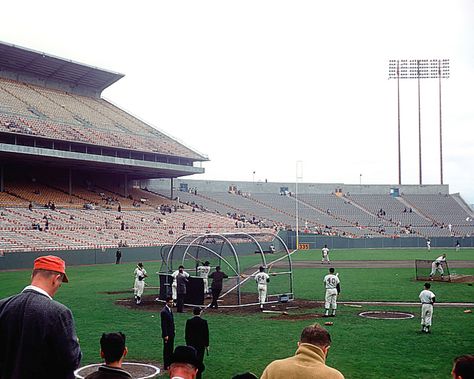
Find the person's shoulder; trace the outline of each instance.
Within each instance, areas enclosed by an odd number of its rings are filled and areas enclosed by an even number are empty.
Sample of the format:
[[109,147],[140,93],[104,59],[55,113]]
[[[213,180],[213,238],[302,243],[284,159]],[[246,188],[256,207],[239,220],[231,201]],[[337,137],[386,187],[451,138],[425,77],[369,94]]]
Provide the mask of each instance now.
[[344,377],[342,373],[338,370],[332,367],[326,366],[326,367],[330,373],[330,376],[326,376],[329,378],[334,379],[344,379]]

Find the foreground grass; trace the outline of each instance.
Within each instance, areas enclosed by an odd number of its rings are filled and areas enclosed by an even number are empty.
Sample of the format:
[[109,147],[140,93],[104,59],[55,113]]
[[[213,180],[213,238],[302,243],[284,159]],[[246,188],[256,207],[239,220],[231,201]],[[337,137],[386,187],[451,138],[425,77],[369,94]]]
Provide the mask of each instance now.
[[[368,306],[354,308],[340,305],[335,323],[330,329],[333,341],[328,360],[328,364],[338,368],[349,378],[448,378],[453,356],[474,352],[474,314],[464,314],[462,308],[449,308],[435,307],[433,331],[431,335],[419,334],[419,306],[396,308],[394,309],[413,313],[416,317],[406,320],[377,320],[363,319],[357,315],[361,310],[386,309],[394,310],[393,307],[376,308]],[[123,308],[114,304],[115,300],[131,296],[133,264],[74,267],[68,269],[70,283],[62,286],[55,298],[72,309],[84,354],[83,364],[99,361],[98,341],[102,332],[121,330],[126,334],[130,360],[162,362],[162,346],[159,313]],[[206,358],[205,378],[230,378],[235,373],[250,370],[259,376],[266,365],[273,360],[293,355],[302,327],[323,319],[317,318],[300,321],[276,320],[274,316],[260,313],[244,317],[215,315],[208,311],[205,315],[211,330],[210,356]],[[422,283],[413,281],[414,271],[410,269],[339,269],[343,289],[341,300],[390,300],[417,302]],[[324,295],[322,279],[328,267],[318,268],[312,269],[299,269],[294,271],[295,293],[298,298],[321,300]],[[434,282],[433,289],[440,302],[455,301],[474,301],[474,287],[462,284]],[[29,281],[30,271],[0,272],[1,283],[0,298],[19,292]],[[184,324],[190,314],[176,314],[177,339],[175,344],[184,344]],[[147,264],[147,270],[151,273],[159,270],[159,262]],[[158,281],[156,277],[151,276],[148,281],[149,285],[156,286]],[[320,314],[323,309],[315,308],[304,313]],[[107,294],[116,291],[131,291],[126,294]],[[474,269],[468,269],[469,273],[474,274]]]

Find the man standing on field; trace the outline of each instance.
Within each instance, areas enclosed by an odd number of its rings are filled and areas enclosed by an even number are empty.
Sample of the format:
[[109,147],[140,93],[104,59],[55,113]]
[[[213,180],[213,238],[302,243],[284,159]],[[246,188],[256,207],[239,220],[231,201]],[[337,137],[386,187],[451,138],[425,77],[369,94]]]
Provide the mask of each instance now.
[[329,274],[326,275],[323,280],[326,289],[325,298],[325,312],[324,317],[335,317],[337,305],[336,301],[337,297],[340,292],[340,281],[338,277],[338,274],[334,274],[335,271],[333,267],[329,269]]
[[327,246],[328,245],[324,245],[324,247],[322,249],[322,258],[321,263],[322,265],[325,261],[329,264],[330,264],[329,257],[329,250]]
[[267,284],[270,280],[269,274],[265,273],[265,268],[262,266],[259,267],[259,271],[260,272],[255,275],[255,279],[257,284],[258,298],[260,305],[260,309],[264,310],[263,309],[265,301],[266,303],[267,289]]
[[435,295],[430,289],[431,285],[428,282],[424,284],[424,290],[420,293],[419,297],[422,304],[421,314],[421,318],[422,332],[426,333],[430,333],[430,328],[432,324],[433,306],[435,299]]

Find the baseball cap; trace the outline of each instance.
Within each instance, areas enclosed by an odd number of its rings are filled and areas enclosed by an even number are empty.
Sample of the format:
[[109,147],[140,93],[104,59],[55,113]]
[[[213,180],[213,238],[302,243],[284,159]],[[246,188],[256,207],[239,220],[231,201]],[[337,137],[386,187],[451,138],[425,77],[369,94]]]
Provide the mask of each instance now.
[[60,273],[64,275],[62,280],[64,283],[68,283],[68,278],[65,271],[65,262],[61,258],[51,255],[46,256],[42,256],[35,259],[34,264],[34,270],[40,269],[41,270],[45,270],[52,271]]
[[171,363],[182,363],[189,364],[197,368],[200,368],[200,362],[198,361],[196,349],[191,346],[177,346],[175,349],[171,359]]

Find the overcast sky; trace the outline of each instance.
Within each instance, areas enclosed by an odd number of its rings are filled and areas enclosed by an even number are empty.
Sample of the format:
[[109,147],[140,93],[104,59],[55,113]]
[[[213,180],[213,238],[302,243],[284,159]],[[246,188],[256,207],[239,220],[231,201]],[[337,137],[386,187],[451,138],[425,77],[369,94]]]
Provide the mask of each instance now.
[[[396,80],[388,80],[388,59],[450,59],[450,78],[442,81],[444,181],[452,193],[459,192],[471,204],[474,200],[474,0],[324,1],[244,1],[89,1],[71,2],[44,0],[16,0],[3,2],[0,40],[124,74],[124,78],[103,92],[104,97],[208,157],[210,161],[203,164],[206,172],[195,179],[295,181],[296,161],[303,160],[303,182],[360,184],[398,184],[397,105]],[[423,184],[440,184],[438,80],[429,79],[421,81],[421,105]],[[402,184],[419,184],[417,80],[401,81]]]

